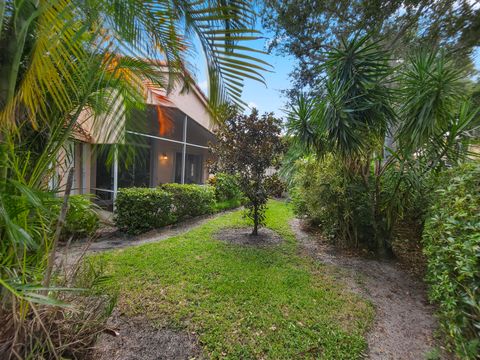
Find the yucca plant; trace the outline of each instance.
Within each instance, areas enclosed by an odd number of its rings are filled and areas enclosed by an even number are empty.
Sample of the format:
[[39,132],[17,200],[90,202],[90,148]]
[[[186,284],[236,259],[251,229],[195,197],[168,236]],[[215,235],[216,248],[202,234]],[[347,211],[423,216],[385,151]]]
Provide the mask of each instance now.
[[[373,42],[368,34],[346,40],[328,54],[328,59],[322,68],[326,75],[323,90],[319,95],[308,98],[302,95],[292,104],[287,126],[292,146],[286,157],[287,162],[284,173],[292,175],[296,158],[313,153],[321,159],[327,154],[333,154],[338,160],[338,166],[344,167],[350,180],[358,176],[363,180],[364,192],[369,194],[371,212],[370,216],[375,242],[369,245],[384,253],[390,249],[389,241],[395,221],[408,212],[413,196],[425,191],[425,180],[431,171],[458,164],[474,154],[469,150],[472,142],[478,141],[479,112],[469,102],[467,88],[467,73],[456,65],[445,53],[432,51],[417,53],[401,61],[391,58],[391,54],[383,49],[381,42]],[[393,138],[393,144],[386,145]]]
[[379,174],[382,163],[378,160],[383,154],[383,145],[388,130],[397,119],[393,107],[393,95],[391,85],[394,69],[390,64],[390,54],[381,48],[381,42],[375,42],[367,35],[343,41],[339,47],[329,52],[327,61],[322,68],[326,75],[323,93],[308,100],[300,98],[290,117],[290,133],[301,142],[305,142],[308,148],[312,149],[321,157],[333,153],[352,176],[360,176],[363,180],[365,191],[371,195],[371,215],[374,237],[372,246],[376,246],[381,253],[385,252],[386,246],[377,223],[380,193],[376,176],[370,176],[371,163],[375,167],[373,174]]
[[478,109],[471,105],[467,89],[468,77],[466,70],[460,67],[444,52],[419,52],[409,58],[399,76],[399,111],[402,121],[396,135],[398,144],[404,153],[425,157],[426,161],[430,162],[430,167],[434,167],[441,163],[451,165],[463,160],[469,155],[474,155],[469,152],[470,143],[477,141],[475,134],[480,124]]
[[[253,29],[254,13],[249,2],[240,0],[197,1],[153,0],[78,1],[74,0],[8,0],[0,2],[0,48],[4,51],[0,57],[0,259],[0,322],[8,324],[1,332],[0,357],[29,357],[32,350],[47,358],[62,356],[55,350],[68,351],[54,342],[47,332],[48,326],[38,326],[47,319],[39,316],[38,306],[59,306],[55,281],[45,283],[45,276],[50,273],[58,213],[58,188],[51,181],[55,168],[60,165],[58,156],[77,127],[79,119],[88,116],[98,127],[106,116],[118,120],[117,128],[134,111],[143,107],[145,86],[170,90],[180,79],[187,88],[192,80],[189,61],[200,56],[194,52],[203,53],[208,70],[211,112],[215,115],[217,107],[227,101],[239,103],[244,77],[263,81],[261,73],[267,64],[255,58],[253,49],[242,43],[258,37]],[[37,318],[34,329],[43,329],[43,335],[29,338],[30,320]]]

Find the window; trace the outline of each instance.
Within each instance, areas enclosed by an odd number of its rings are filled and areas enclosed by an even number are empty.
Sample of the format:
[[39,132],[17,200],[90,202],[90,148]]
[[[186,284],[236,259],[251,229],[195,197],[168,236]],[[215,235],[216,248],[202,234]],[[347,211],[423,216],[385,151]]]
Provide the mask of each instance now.
[[93,189],[96,196],[95,200],[97,204],[109,210],[113,209],[113,168],[111,159],[111,155],[113,150],[113,145],[100,145],[93,150],[96,157],[96,163],[94,172],[95,178],[91,181],[94,185]]
[[[188,184],[202,184],[203,162],[203,155],[191,154],[187,153],[185,159],[185,173],[184,182]],[[177,151],[175,162],[175,183],[181,183],[182,181],[181,172],[182,174],[182,153]]]
[[96,182],[95,187],[99,189],[109,190],[113,190],[113,180],[112,161],[110,157],[113,149],[112,145],[103,145],[96,148]]

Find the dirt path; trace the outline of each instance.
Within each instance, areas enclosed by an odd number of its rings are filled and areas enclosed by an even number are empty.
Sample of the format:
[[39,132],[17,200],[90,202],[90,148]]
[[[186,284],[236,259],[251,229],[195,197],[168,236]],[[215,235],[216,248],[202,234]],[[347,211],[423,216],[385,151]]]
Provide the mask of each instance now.
[[395,262],[370,260],[356,257],[347,257],[336,253],[331,245],[319,242],[302,229],[301,220],[295,219],[291,225],[304,252],[324,263],[337,266],[344,272],[347,285],[354,291],[360,293],[372,302],[376,309],[376,315],[374,323],[367,336],[368,346],[368,358],[375,360],[418,360],[425,359],[425,354],[429,352],[435,345],[433,334],[437,326],[433,313],[433,308],[427,302],[425,285],[420,281],[413,278],[398,267]]

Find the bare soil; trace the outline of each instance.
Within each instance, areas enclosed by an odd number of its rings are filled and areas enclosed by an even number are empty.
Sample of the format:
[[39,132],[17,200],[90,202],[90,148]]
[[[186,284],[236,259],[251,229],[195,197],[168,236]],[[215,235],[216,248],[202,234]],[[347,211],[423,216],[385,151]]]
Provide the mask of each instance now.
[[255,236],[251,235],[252,228],[247,228],[244,227],[240,228],[223,228],[213,236],[218,240],[223,241],[233,244],[240,245],[263,247],[269,246],[276,245],[282,242],[283,240],[278,234],[271,230],[267,228],[262,228],[258,230],[258,235]]
[[97,360],[184,360],[203,359],[201,348],[195,335],[184,331],[180,331],[164,328],[158,329],[151,325],[149,320],[143,317],[137,317],[133,318],[122,315],[116,311],[109,320],[107,326],[108,331],[106,331],[100,336],[93,353],[92,359]]
[[[296,235],[302,250],[306,254],[328,265],[333,265],[340,269],[343,280],[347,287],[363,296],[372,302],[376,310],[375,320],[367,336],[368,348],[368,358],[375,360],[422,360],[434,348],[438,346],[434,334],[438,326],[433,313],[435,308],[428,303],[425,284],[419,278],[415,278],[403,270],[394,260],[375,260],[344,254],[336,249],[331,245],[306,231],[300,219],[292,220],[291,226]],[[442,359],[448,357],[442,353]]]

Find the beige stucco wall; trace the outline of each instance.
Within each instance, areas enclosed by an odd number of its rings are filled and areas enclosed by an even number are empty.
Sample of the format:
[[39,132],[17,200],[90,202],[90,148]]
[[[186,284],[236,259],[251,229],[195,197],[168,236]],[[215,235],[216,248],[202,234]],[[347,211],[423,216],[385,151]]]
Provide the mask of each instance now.
[[59,195],[63,195],[65,190],[69,172],[72,167],[74,169],[71,193],[72,195],[77,194],[87,194],[91,193],[91,144],[75,141],[68,141],[60,150],[57,159],[57,166],[54,186],[59,190]]
[[[159,105],[178,108],[184,113],[210,131],[213,131],[215,125],[212,117],[208,109],[208,105],[206,100],[194,84],[187,90],[182,93],[182,84],[178,84],[168,95],[164,90],[156,89],[149,89],[147,92],[147,104],[155,105]],[[168,97],[168,102],[161,100],[165,97]]]
[[92,145],[88,143],[82,143],[82,165],[80,170],[82,179],[82,193],[87,194],[91,193],[91,172],[92,164],[91,166],[92,158]]

